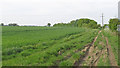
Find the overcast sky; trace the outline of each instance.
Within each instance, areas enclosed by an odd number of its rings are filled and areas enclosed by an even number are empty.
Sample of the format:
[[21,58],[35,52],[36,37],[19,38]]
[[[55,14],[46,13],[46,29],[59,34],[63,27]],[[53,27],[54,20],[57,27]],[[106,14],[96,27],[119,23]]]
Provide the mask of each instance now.
[[120,0],[0,0],[0,22],[4,22],[6,24],[11,23],[9,22],[18,23],[20,25],[39,25],[43,26],[50,22],[52,25],[56,23],[66,22],[64,23],[66,23],[72,20],[75,20],[81,18],[89,18],[94,20],[98,22],[99,23],[101,23],[101,16],[103,12],[104,14],[104,22],[107,23],[108,23],[109,19],[112,18],[118,17],[118,1]]

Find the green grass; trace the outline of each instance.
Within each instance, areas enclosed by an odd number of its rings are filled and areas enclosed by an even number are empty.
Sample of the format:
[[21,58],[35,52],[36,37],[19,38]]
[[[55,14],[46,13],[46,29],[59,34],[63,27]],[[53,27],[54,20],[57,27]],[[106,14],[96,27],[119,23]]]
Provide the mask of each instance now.
[[[65,64],[66,62],[70,62],[66,64],[68,65],[66,66],[70,66],[74,64],[74,62],[78,60],[82,54],[83,56],[84,54],[85,53],[81,53],[81,51],[85,45],[92,42],[95,36],[97,35],[98,31],[97,29],[93,29],[79,28],[67,28],[47,27],[22,27],[16,26],[18,27],[12,27],[4,26],[3,29],[2,41],[3,43],[2,48],[3,46],[3,57],[2,55],[3,62],[3,66],[38,66],[54,66],[55,64],[56,63],[61,66]],[[69,57],[65,59],[65,56],[67,56],[70,55]],[[79,50],[79,51],[75,53],[75,50]],[[61,54],[57,54],[59,53],[60,50],[61,52]],[[60,62],[57,63],[58,59]]]
[[[101,32],[98,36],[98,37],[95,43],[93,44],[97,47],[98,47],[99,50],[101,50],[105,47],[102,46],[106,44],[106,42],[105,38],[102,37],[102,33]],[[104,44],[99,44],[102,43]]]
[[[111,45],[112,50],[115,56],[116,61],[118,62],[118,34],[117,36],[116,32],[113,32],[109,30],[104,30],[99,34],[98,38],[95,43],[95,46],[99,48],[97,49],[101,49],[99,50],[104,49],[103,45],[102,47],[101,44],[98,44],[101,42],[105,44],[102,44],[106,46],[107,45],[106,42],[105,38],[102,37],[102,34],[106,37],[108,38],[108,44]],[[99,60],[98,65],[99,66],[110,66],[110,61],[108,57],[107,56],[105,61],[107,62],[102,61],[105,59],[103,59],[103,55],[102,55]]]
[[118,34],[115,32],[113,32],[109,30],[105,31],[107,30],[104,30],[103,33],[108,39],[109,43],[108,41],[108,44],[111,45],[112,50],[115,56],[116,61],[118,62]]
[[[105,36],[103,32],[103,30],[98,36],[98,37],[95,43],[94,44],[98,49],[97,50],[101,51],[102,50],[106,50],[108,48],[106,48],[107,46]],[[97,66],[110,66],[110,62],[108,57],[107,54],[108,53],[105,53],[101,55],[98,61]],[[104,58],[102,57],[107,56]],[[105,45],[106,47],[104,47]]]
[[105,58],[106,60],[103,59],[103,54],[100,58],[98,63],[97,66],[110,66],[110,62],[108,58],[109,57]]

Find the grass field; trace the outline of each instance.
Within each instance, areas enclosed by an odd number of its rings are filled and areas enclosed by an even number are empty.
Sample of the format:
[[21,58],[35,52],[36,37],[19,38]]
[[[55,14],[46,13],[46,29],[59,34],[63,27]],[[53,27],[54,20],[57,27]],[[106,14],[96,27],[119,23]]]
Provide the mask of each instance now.
[[[14,27],[10,26],[3,26],[2,29],[3,29],[2,34],[2,61],[3,66],[73,66],[77,64],[77,61],[86,56],[87,51],[85,48],[88,46],[85,46],[91,44],[97,35],[99,36],[97,37],[99,38],[95,41],[93,49],[94,50],[91,54],[88,58],[89,61],[87,63],[91,62],[91,58],[94,58],[91,56],[93,53],[93,55],[100,51],[102,51],[104,52],[105,50],[104,45],[106,48],[106,42],[105,37],[102,37],[102,35],[106,36],[110,42],[109,44],[111,45],[114,55],[115,53],[115,57],[116,61],[118,61],[116,48],[117,48],[118,45],[114,42],[117,42],[117,36],[115,35],[111,37],[112,33],[108,33],[111,31],[108,32],[102,31],[99,35],[98,34],[99,31],[98,29],[79,28],[71,27],[36,27],[30,26],[32,27],[18,26]],[[104,58],[104,56],[102,56],[100,57],[97,65],[100,66],[110,66],[109,59],[107,56],[107,53],[103,55],[105,55],[106,55],[106,61],[107,62],[102,61]],[[105,44],[99,44],[99,42],[103,42]],[[89,51],[91,51],[92,46],[89,48]],[[106,64],[107,65],[103,65],[103,62]],[[87,59],[86,61],[83,63],[86,63]],[[97,55],[96,58],[98,57]],[[92,59],[95,60],[97,59]],[[115,45],[117,46],[114,46]]]

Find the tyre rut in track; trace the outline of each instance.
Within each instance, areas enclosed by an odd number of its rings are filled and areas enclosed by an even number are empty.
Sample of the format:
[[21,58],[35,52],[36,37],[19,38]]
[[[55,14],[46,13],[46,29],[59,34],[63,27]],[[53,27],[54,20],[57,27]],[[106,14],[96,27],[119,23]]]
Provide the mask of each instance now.
[[118,66],[117,62],[116,62],[114,53],[112,52],[112,48],[111,47],[108,43],[108,39],[109,38],[105,37],[107,46],[108,54],[111,66]]
[[92,45],[94,45],[94,43],[97,39],[99,34],[102,32],[100,31],[99,30],[98,34],[93,41],[93,42],[92,42],[88,45],[81,51],[84,51],[85,53],[85,55],[80,57],[80,59],[74,63],[74,66],[82,66],[82,64],[85,60],[86,62],[86,60],[90,53],[89,53],[91,49],[92,51]]

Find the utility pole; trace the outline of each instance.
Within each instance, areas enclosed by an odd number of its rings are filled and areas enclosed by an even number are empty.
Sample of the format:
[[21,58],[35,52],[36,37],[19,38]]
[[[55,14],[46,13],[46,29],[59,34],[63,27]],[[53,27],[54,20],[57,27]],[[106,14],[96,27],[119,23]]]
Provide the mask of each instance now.
[[102,16],[102,26],[104,26],[104,15],[103,12],[101,18]]

